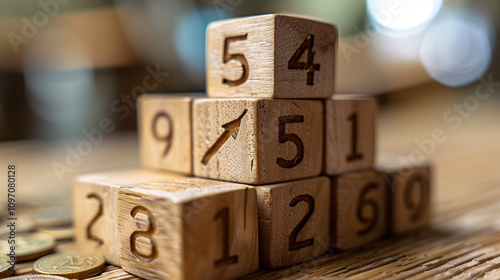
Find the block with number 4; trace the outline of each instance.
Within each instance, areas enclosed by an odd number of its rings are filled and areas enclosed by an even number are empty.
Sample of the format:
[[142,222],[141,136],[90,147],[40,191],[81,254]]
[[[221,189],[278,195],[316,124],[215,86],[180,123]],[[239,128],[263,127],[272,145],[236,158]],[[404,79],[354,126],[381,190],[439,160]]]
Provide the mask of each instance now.
[[120,262],[118,235],[115,203],[119,188],[127,185],[156,180],[179,179],[184,177],[163,172],[161,173],[147,170],[133,169],[131,170],[113,171],[89,174],[80,176],[75,180],[73,188],[74,218],[76,246],[78,250],[94,253],[101,255],[105,258],[107,262],[119,266]]
[[255,189],[248,186],[195,178],[156,182],[120,188],[117,201],[118,225],[121,250],[121,265],[124,270],[145,279],[232,279],[250,273],[258,268],[258,250],[257,201]]
[[264,184],[305,178],[319,175],[321,171],[323,139],[323,105],[321,101],[309,100],[257,99],[209,99],[196,99],[193,104],[193,157],[194,172],[195,176],[252,184]]
[[330,175],[335,175],[350,171],[372,168],[374,164],[375,144],[375,132],[377,108],[377,104],[374,98],[353,97],[346,95],[336,95],[333,99],[325,101],[325,150],[324,173]]
[[189,175],[192,175],[191,125],[191,104],[193,99],[202,95],[197,95],[193,94],[184,96],[169,94],[149,94],[141,96],[138,102],[139,110],[138,112],[141,162],[143,166],[177,172]]
[[315,177],[317,178],[306,179],[264,186],[255,187],[258,195],[259,213],[260,263],[262,267],[273,268],[295,264],[324,254],[328,247],[329,224],[330,216],[330,180],[326,177]]
[[387,220],[387,188],[384,176],[380,173],[372,171],[365,171],[345,174],[340,176],[332,177],[332,204],[331,227],[331,239],[335,247],[342,250],[345,250],[371,242],[381,238],[386,234]]
[[207,31],[207,89],[209,97],[255,97],[278,98],[329,98],[334,92],[334,86],[337,40],[337,30],[335,26],[311,20],[288,16],[271,14],[258,16],[225,20],[214,22],[209,25]]
[[430,212],[431,174],[430,165],[423,165],[408,167],[399,167],[389,164],[381,164],[376,168],[384,173],[389,192],[389,228],[392,234],[401,234],[427,226],[430,220]]

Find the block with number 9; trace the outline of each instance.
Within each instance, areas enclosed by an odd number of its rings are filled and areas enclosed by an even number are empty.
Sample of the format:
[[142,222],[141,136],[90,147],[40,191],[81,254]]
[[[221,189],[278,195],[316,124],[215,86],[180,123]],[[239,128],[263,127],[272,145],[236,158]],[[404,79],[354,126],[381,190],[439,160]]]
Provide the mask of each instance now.
[[206,55],[207,79],[207,89],[209,97],[255,97],[278,98],[329,98],[334,92],[334,86],[337,40],[337,29],[333,25],[295,17],[272,14],[218,21],[210,24],[207,31],[207,51]]
[[149,94],[141,96],[138,102],[139,109],[138,113],[139,127],[140,150],[141,162],[143,166],[182,173],[188,175],[192,175],[191,126],[191,104],[193,99],[200,95],[194,95],[194,94],[182,96],[175,94]]

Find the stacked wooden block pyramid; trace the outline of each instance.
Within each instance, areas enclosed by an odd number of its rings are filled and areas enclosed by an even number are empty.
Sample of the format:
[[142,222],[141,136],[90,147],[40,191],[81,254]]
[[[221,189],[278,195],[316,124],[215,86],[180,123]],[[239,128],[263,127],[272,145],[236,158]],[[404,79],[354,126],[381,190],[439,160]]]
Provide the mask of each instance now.
[[74,186],[75,221],[78,249],[101,254],[110,263],[120,266],[130,273],[146,279],[231,279],[250,273],[261,267],[274,268],[296,264],[324,254],[331,247],[343,250],[369,243],[391,233],[404,233],[426,225],[429,220],[429,167],[377,170],[374,166],[376,101],[370,97],[333,96],[337,39],[337,29],[332,25],[284,15],[264,15],[220,21],[210,24],[207,33],[207,98],[202,95],[145,95],[139,100],[140,154],[144,169],[91,174],[79,177]]

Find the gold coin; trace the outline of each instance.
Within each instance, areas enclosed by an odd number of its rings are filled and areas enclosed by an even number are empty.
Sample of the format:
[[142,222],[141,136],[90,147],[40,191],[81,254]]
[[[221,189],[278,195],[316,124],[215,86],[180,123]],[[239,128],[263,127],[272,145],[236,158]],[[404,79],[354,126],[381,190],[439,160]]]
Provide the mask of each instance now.
[[58,276],[46,275],[23,275],[25,276],[20,276],[10,277],[3,280],[68,280],[68,278]]
[[0,256],[0,278],[8,277],[9,276],[13,274],[14,272],[15,271],[11,270],[10,271],[11,265],[8,258],[4,256]]
[[[18,216],[16,221],[12,221],[13,222],[15,223],[15,233],[19,233],[32,231],[36,228],[36,224],[34,220],[30,217],[26,216]],[[11,221],[6,222],[0,223],[0,235],[7,235],[11,234]]]
[[75,252],[69,252],[67,253],[62,253],[52,254],[39,259],[33,264],[33,270],[38,273],[43,274],[47,274],[80,279],[90,277],[101,273],[105,268],[105,260],[100,256],[95,254]]
[[[14,251],[17,262],[23,262],[33,260],[39,258],[52,252],[56,244],[54,239],[51,235],[40,233],[32,233],[30,234],[27,233],[23,234],[16,234],[15,239],[1,240],[0,243],[0,254],[7,255],[12,253],[11,247],[14,246],[16,250]],[[13,241],[11,240],[15,240],[15,245],[7,242]]]

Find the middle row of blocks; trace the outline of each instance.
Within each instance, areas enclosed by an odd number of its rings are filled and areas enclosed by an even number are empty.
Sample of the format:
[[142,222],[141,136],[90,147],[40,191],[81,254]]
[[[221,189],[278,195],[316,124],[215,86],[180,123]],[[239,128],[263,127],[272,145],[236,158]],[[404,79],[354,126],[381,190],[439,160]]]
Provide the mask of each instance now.
[[321,174],[333,175],[373,167],[375,144],[376,101],[372,98],[337,97],[327,100],[248,99],[221,99],[165,95],[145,95],[139,99],[139,124],[141,161],[144,166],[208,178],[251,184],[265,184],[317,176]]

